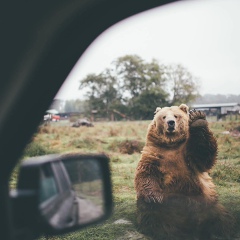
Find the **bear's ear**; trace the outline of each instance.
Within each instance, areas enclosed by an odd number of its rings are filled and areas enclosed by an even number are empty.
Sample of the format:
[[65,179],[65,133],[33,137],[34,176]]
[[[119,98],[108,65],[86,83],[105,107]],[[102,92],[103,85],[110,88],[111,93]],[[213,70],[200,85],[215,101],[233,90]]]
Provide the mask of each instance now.
[[179,107],[181,110],[188,114],[189,108],[186,104],[181,104]]
[[154,113],[156,114],[157,112],[161,110],[161,108],[159,107],[157,107]]

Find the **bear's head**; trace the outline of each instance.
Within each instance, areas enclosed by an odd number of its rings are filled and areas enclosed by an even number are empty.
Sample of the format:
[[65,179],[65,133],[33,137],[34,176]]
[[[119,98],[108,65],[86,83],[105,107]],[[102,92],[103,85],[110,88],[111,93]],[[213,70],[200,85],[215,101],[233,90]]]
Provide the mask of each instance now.
[[163,144],[170,145],[177,144],[184,141],[188,138],[189,132],[189,114],[188,110],[189,110],[188,106],[184,104],[179,105],[181,106],[175,106],[160,108],[158,107],[155,112],[155,115],[153,120],[149,127],[148,134],[148,140],[153,141],[154,144]]

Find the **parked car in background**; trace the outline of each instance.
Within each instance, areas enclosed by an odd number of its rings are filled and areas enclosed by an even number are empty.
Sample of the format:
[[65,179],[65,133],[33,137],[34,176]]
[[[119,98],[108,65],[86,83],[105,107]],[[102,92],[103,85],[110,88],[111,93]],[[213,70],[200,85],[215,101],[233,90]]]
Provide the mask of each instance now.
[[60,121],[60,116],[59,115],[47,114],[45,115],[44,116],[44,121],[56,121],[54,122]]
[[60,121],[60,116],[58,115],[52,115],[51,118],[52,121]]

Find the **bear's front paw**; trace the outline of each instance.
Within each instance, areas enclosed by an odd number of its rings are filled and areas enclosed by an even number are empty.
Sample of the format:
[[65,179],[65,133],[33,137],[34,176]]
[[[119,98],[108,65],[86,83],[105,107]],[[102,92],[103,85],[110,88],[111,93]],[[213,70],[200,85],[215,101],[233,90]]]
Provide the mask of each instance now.
[[207,124],[206,118],[206,114],[204,112],[193,109],[189,113],[189,123],[191,127],[206,126]]

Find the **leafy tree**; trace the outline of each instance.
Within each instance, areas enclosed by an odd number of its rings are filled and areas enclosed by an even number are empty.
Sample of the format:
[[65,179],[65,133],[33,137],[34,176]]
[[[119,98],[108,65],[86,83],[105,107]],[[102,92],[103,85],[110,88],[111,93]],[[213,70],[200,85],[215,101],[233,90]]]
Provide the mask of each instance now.
[[119,93],[118,89],[118,85],[115,77],[111,74],[111,70],[110,69],[106,69],[105,71],[97,75],[95,74],[90,74],[86,76],[87,77],[83,79],[80,84],[80,88],[87,88],[88,90],[86,94],[86,95],[88,99],[88,104],[91,109],[88,110],[97,110],[101,113],[107,115],[109,114],[109,110],[114,109],[115,105],[119,105],[121,102],[121,96]]
[[151,119],[153,118],[153,114],[156,109],[157,106],[164,106],[168,105],[167,98],[168,95],[164,90],[151,88],[153,89],[146,90],[142,92],[139,96],[133,99],[133,106],[131,110],[131,112],[135,119],[139,119],[144,120]]
[[165,76],[165,66],[163,65],[158,65],[160,64],[156,61],[158,60],[153,59],[152,62],[146,64],[146,77],[147,81],[145,81],[145,90],[153,89],[157,89],[161,91],[162,89],[166,89],[166,80],[164,76]]
[[194,101],[198,95],[198,86],[197,81],[189,71],[181,65],[166,65],[160,64],[154,59],[150,62],[145,62],[143,59],[136,55],[128,55],[118,58],[114,61],[111,68],[106,70],[99,74],[89,74],[80,82],[80,88],[87,88],[87,99],[89,106],[89,110],[98,110],[102,115],[102,117],[110,116],[110,114],[114,109],[129,116],[133,119],[151,119],[156,107],[160,106],[161,107],[168,105],[178,105],[182,103],[188,103]]
[[198,85],[197,80],[186,68],[179,64],[174,64],[176,65],[170,65],[165,67],[165,73],[166,81],[168,82],[170,89],[172,92],[172,97],[171,102],[170,100],[171,105],[178,105],[182,103],[188,103],[192,102],[199,96],[198,89]]
[[151,60],[153,62],[147,63],[137,55],[126,55],[126,56],[118,58],[114,63],[116,71],[117,80],[121,83],[123,91],[128,92],[129,96],[133,98],[139,96],[142,92],[147,90],[151,88],[158,88],[162,89],[165,84],[165,80],[163,77],[164,72],[163,71],[162,66],[160,66],[156,60]]
[[165,79],[163,76],[164,72],[162,66],[158,64],[157,60],[153,60],[149,63],[144,62],[139,56],[135,55],[128,55],[123,57],[118,58],[114,63],[117,77],[122,87],[119,88],[124,90],[123,91],[126,97],[125,102],[128,106],[128,114],[133,116],[131,118],[140,119],[148,119],[152,118],[153,113],[155,110],[156,106],[163,105],[167,105],[166,99],[168,95],[165,89]]
[[145,65],[143,61],[139,56],[135,55],[126,55],[126,56],[118,58],[114,63],[116,69],[116,73],[118,77],[118,81],[122,84],[122,89],[126,92],[128,92],[128,94],[131,98],[139,95],[144,87],[144,82],[145,78],[144,73],[145,69]]

